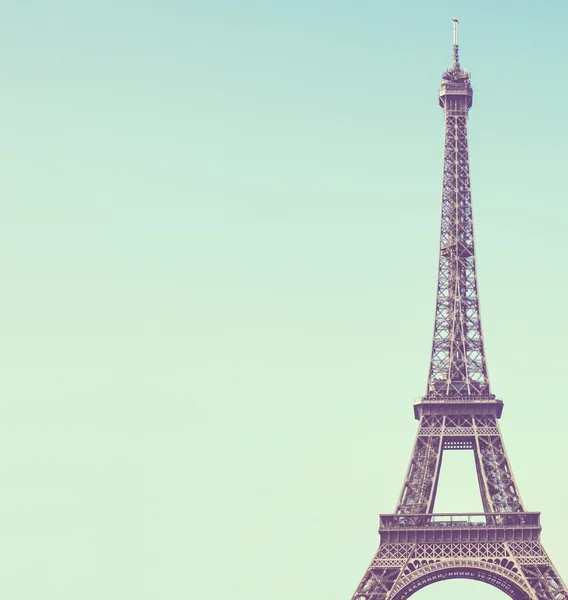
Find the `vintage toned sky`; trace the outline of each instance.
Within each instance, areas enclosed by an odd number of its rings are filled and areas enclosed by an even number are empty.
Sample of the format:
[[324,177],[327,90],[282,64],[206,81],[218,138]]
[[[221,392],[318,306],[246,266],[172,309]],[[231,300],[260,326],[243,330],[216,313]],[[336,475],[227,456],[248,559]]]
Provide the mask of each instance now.
[[[526,508],[543,512],[544,544],[560,570],[568,579],[566,485],[567,242],[565,76],[568,47],[565,5],[478,1],[386,2],[200,0],[33,0],[5,4],[0,22],[3,85],[1,262],[4,285],[0,297],[2,418],[0,422],[0,596],[16,600],[139,600],[229,597],[235,600],[348,600],[377,548],[376,514],[394,509],[415,434],[411,403],[424,392],[432,332],[437,263],[443,124],[436,98],[440,75],[451,59],[451,16],[461,17],[461,64],[473,73],[474,103],[470,119],[470,149],[482,314],[493,391],[507,403],[501,426]],[[481,508],[470,454],[450,453],[445,460],[437,510],[458,512]],[[468,581],[439,584],[417,594],[419,598],[506,598],[501,592]]]

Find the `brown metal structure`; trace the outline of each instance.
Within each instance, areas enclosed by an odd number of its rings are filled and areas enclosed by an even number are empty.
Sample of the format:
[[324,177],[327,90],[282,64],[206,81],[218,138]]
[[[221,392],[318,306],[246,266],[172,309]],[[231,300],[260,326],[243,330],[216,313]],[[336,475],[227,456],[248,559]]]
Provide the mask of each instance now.
[[[457,19],[454,19],[453,65],[442,76],[439,101],[445,115],[445,139],[439,268],[435,323],[428,383],[425,396],[415,403],[414,412],[420,426],[395,514],[380,516],[380,545],[352,600],[404,600],[424,586],[449,578],[465,578],[479,580],[497,587],[516,600],[568,600],[568,591],[540,543],[540,514],[525,511],[507,456],[498,422],[504,405],[491,393],[485,357],[477,289],[474,246],[467,131],[467,119],[473,96],[469,73],[460,67],[457,40]],[[473,450],[484,513],[440,515],[433,512],[442,455],[445,450]]]

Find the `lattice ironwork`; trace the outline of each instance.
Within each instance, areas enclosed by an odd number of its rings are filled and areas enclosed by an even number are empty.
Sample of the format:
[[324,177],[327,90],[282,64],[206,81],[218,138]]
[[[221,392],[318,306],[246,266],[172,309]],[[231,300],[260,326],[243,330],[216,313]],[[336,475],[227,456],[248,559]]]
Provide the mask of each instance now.
[[[437,427],[428,427],[433,422],[431,417],[422,416],[415,445],[397,509],[400,513],[432,513],[443,450],[473,450],[475,459],[484,508],[489,512],[508,512],[523,511],[522,503],[512,473],[496,418],[480,417],[470,415],[465,417],[442,416],[437,418],[436,423],[442,423]],[[460,424],[470,424],[472,427],[464,427]]]
[[[498,423],[503,404],[491,394],[487,370],[479,310],[474,250],[467,129],[467,118],[473,95],[469,74],[459,66],[456,19],[454,19],[453,66],[443,74],[439,100],[445,114],[445,139],[439,271],[435,324],[427,394],[413,406],[419,426],[410,462],[395,513],[380,517],[380,545],[352,600],[404,600],[423,587],[444,579],[455,578],[475,579],[497,587],[516,600],[568,600],[568,591],[542,546],[539,514],[525,511],[510,465]],[[438,515],[433,512],[443,453],[452,450],[473,451],[484,513],[465,515]]]
[[568,592],[539,542],[495,542],[489,543],[448,544],[440,543],[382,544],[352,600],[403,600],[426,585],[447,579],[458,578],[468,578],[488,583],[497,587],[517,600],[567,600]]
[[460,68],[456,44],[453,67],[443,74],[439,101],[445,112],[445,140],[438,285],[435,322],[427,393],[430,397],[491,395],[485,357],[478,298],[475,260],[467,127],[467,115],[472,103],[472,91],[469,73]]

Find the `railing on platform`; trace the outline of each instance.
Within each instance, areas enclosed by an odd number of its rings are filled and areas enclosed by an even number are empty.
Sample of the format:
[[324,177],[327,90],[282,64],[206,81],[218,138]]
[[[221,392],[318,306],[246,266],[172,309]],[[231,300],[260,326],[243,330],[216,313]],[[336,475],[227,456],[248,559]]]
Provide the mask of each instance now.
[[398,514],[380,515],[380,529],[430,528],[475,528],[482,527],[486,528],[521,527],[540,527],[540,513],[534,512],[518,512],[514,513],[490,513],[448,514]]

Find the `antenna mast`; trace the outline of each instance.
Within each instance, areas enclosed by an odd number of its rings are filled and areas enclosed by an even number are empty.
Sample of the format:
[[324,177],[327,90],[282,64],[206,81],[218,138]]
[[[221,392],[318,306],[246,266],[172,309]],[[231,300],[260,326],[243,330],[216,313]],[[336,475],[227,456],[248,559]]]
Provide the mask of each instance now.
[[459,57],[458,50],[459,50],[458,43],[458,27],[459,19],[456,17],[452,18],[453,26],[453,69],[460,69],[459,61]]

